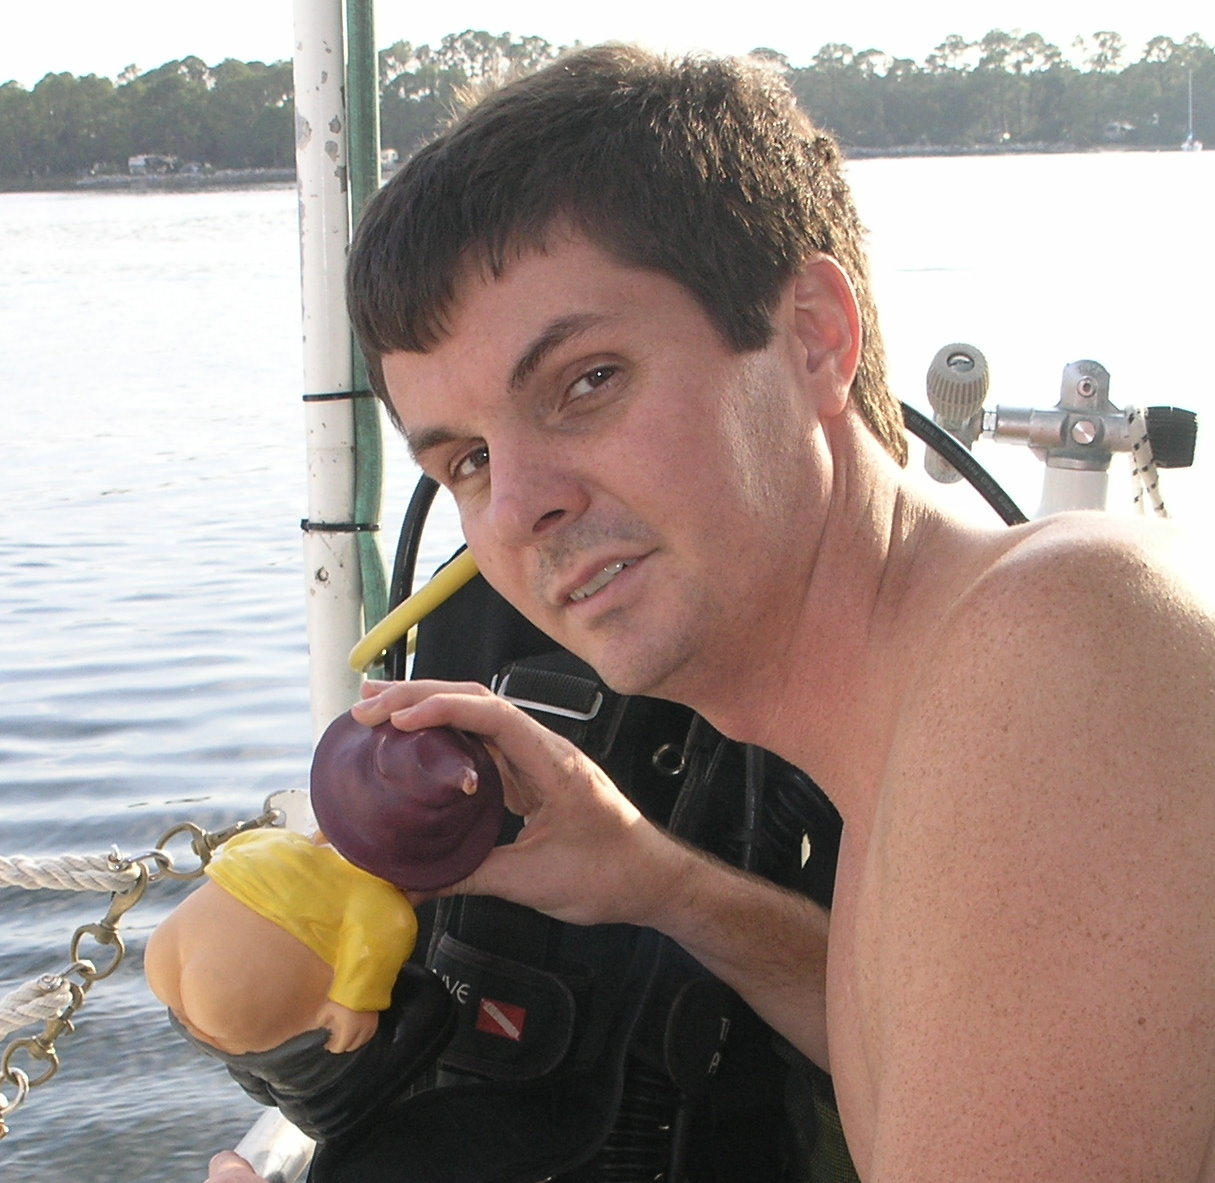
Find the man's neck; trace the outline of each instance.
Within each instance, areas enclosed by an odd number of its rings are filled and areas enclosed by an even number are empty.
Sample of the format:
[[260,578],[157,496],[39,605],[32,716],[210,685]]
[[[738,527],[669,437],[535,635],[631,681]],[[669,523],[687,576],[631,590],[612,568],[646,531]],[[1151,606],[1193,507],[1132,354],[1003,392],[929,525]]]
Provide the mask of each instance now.
[[[841,423],[829,432],[834,463],[830,494],[817,536],[817,548],[798,607],[778,633],[756,621],[755,636],[763,642],[748,645],[732,684],[707,691],[694,705],[725,734],[772,750],[813,776],[844,815],[871,809],[915,653],[963,576],[975,535],[928,503],[860,424]],[[814,536],[813,514],[807,513],[808,537]]]

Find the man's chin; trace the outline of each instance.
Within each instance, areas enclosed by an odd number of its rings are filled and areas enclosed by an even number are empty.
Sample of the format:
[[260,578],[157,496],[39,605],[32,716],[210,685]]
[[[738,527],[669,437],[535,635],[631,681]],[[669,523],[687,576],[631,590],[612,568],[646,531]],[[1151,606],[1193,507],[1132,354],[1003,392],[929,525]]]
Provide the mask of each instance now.
[[582,659],[593,667],[601,680],[615,693],[625,696],[646,696],[680,701],[678,694],[676,668],[672,663],[660,661],[655,653],[644,654],[601,651]]

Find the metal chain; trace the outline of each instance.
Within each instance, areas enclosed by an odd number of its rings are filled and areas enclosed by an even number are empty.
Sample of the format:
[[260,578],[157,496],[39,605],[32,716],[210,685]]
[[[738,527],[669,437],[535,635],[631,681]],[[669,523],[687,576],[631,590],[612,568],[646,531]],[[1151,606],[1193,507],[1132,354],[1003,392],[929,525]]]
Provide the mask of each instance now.
[[[115,873],[135,869],[136,877],[129,887],[113,893],[105,916],[97,922],[80,926],[70,939],[69,965],[60,975],[46,975],[49,988],[67,987],[70,999],[45,1025],[41,1034],[11,1040],[0,1057],[0,1087],[15,1089],[11,1097],[0,1091],[0,1140],[9,1133],[8,1117],[24,1103],[32,1090],[48,1082],[61,1066],[56,1040],[75,1031],[74,1020],[95,983],[110,977],[124,961],[127,949],[118,928],[125,914],[142,900],[149,885],[165,879],[188,880],[200,878],[217,847],[241,832],[282,823],[283,810],[268,805],[259,816],[210,833],[193,822],[178,823],[165,832],[152,850],[125,858],[115,848],[107,859]],[[189,837],[189,854],[174,854],[170,847],[184,836]],[[89,941],[97,948],[88,950],[94,958],[109,957],[99,969],[97,961],[83,955]],[[22,1055],[31,1061],[25,1069],[15,1062]]]

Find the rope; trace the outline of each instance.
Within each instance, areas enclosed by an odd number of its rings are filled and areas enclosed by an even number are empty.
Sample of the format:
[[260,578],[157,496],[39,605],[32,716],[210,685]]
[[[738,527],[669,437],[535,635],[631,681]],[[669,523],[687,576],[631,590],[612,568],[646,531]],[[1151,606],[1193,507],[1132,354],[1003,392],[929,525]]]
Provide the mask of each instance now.
[[[170,827],[152,848],[132,858],[124,858],[115,847],[108,855],[0,856],[0,888],[13,885],[27,889],[88,890],[110,893],[110,902],[102,920],[76,928],[69,946],[70,965],[58,975],[48,974],[31,981],[0,1000],[0,1039],[18,1028],[41,1021],[45,1024],[41,1035],[16,1038],[0,1049],[0,1086],[16,1086],[11,1098],[0,1092],[0,1141],[9,1133],[8,1118],[25,1103],[32,1090],[52,1080],[61,1065],[55,1041],[75,1031],[75,1020],[94,984],[111,976],[125,960],[127,949],[118,928],[125,914],[142,900],[149,885],[163,879],[192,880],[201,877],[214,850],[231,837],[252,829],[284,823],[290,799],[304,796],[294,791],[270,795],[260,814],[211,833],[192,822],[180,822]],[[170,854],[170,842],[186,838],[195,861],[183,866]],[[33,1077],[12,1062],[17,1052],[31,1056],[40,1065]],[[105,964],[98,966],[81,951],[87,941],[107,952]]]
[[1137,408],[1132,407],[1127,409],[1127,422],[1131,440],[1132,479],[1136,489],[1133,500],[1140,513],[1144,512],[1145,500],[1151,502],[1153,512],[1160,517],[1169,517],[1159,486],[1159,477],[1147,429],[1146,416]]
[[27,982],[0,1000],[0,1038],[27,1025],[53,1019],[73,1000],[69,983],[61,976],[48,974]]
[[19,855],[15,856],[0,856],[0,886],[18,886],[26,889],[89,890],[108,892],[122,892],[131,887],[139,876],[139,867],[135,863],[119,869],[110,855],[69,855],[35,858]]

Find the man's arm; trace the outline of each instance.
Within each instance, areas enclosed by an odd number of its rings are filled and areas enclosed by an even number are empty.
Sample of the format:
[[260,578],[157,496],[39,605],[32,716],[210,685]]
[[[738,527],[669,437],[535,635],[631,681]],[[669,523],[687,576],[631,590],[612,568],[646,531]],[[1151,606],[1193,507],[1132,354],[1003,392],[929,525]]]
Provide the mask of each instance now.
[[671,893],[656,900],[646,923],[676,941],[711,972],[734,989],[775,1030],[818,1065],[829,1072],[825,995],[829,913],[815,902],[755,876],[745,874],[702,853],[685,849],[670,857],[682,863],[682,871]]
[[1132,549],[1108,545],[1044,547],[979,588],[953,619],[913,695],[896,743],[873,847],[880,869],[857,908],[857,948],[872,974],[862,984],[874,1108],[870,1143],[857,1163],[872,1183],[918,1183],[944,1179],[1178,1182],[1210,1179],[1211,1132],[1215,1111],[1215,867],[1210,848],[1215,826],[1215,647],[1210,616],[1182,587],[1170,584]]
[[652,927],[671,937],[735,990],[774,1028],[815,1061],[826,1067],[825,973],[828,913],[809,900],[734,869],[674,839],[644,819],[601,770],[573,746],[478,684],[406,683],[368,685],[368,699],[354,709],[357,719],[372,726],[389,718],[405,729],[448,724],[488,739],[503,770],[508,805],[526,821],[515,843],[495,849],[476,872],[449,892],[499,896],[572,923],[628,923]]

